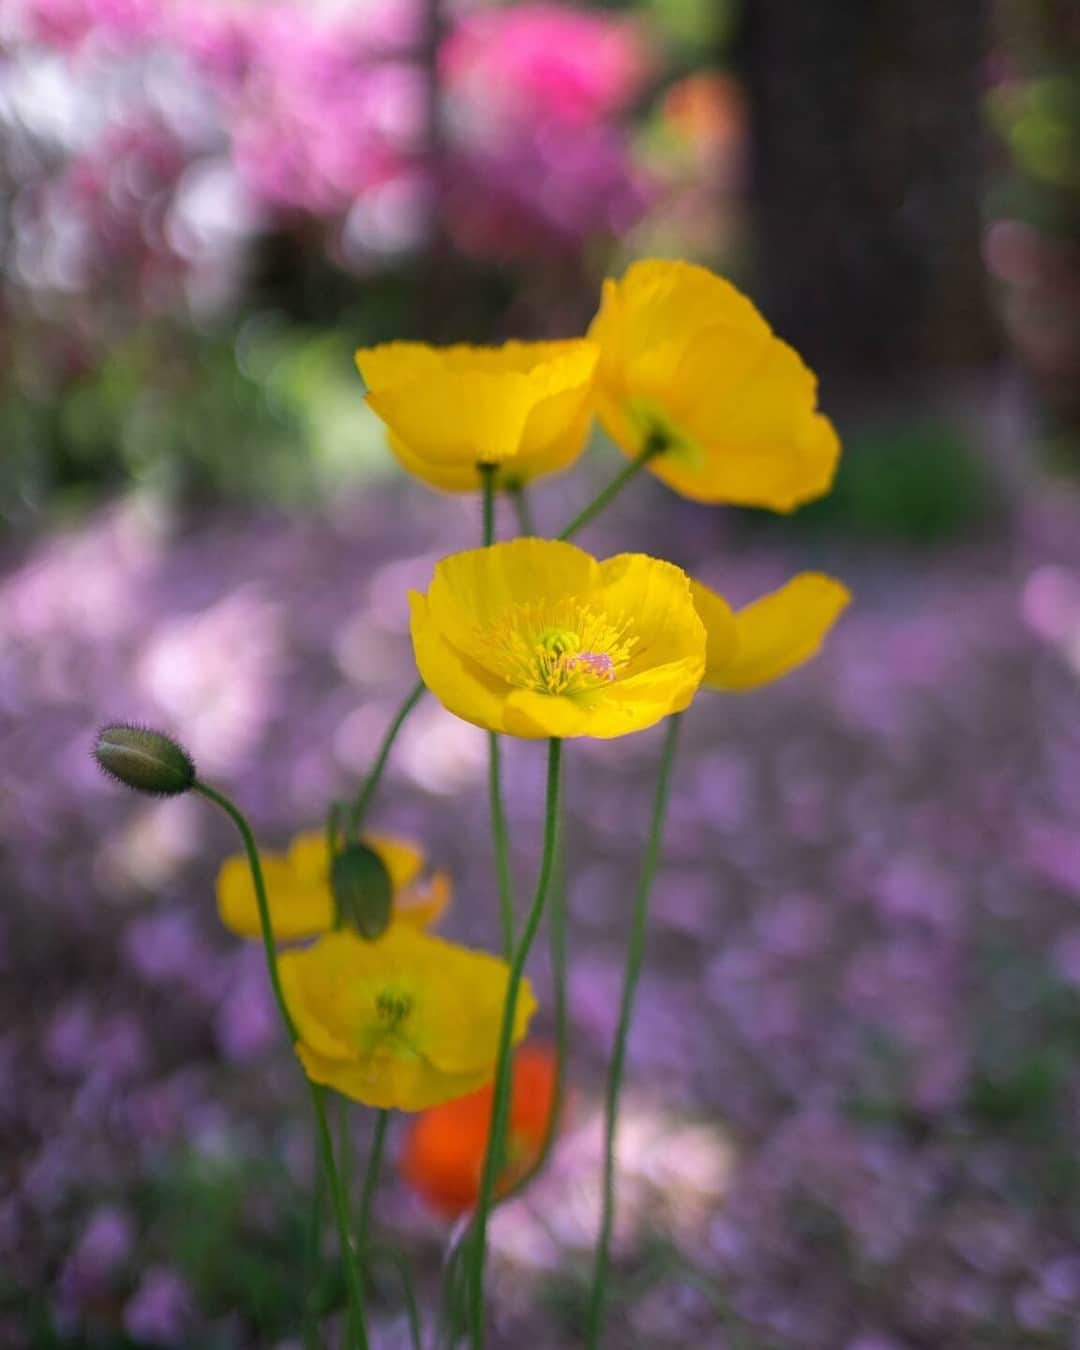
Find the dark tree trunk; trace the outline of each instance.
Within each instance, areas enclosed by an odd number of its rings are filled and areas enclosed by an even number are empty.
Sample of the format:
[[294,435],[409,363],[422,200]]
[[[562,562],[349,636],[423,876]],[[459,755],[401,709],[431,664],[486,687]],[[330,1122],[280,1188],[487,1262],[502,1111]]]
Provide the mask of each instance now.
[[935,367],[979,362],[993,351],[995,341],[979,252],[981,131],[978,92],[986,22],[983,0],[748,0],[738,49],[748,89],[750,109],[750,199],[755,297],[778,332],[801,350],[814,368],[841,381],[918,380]]

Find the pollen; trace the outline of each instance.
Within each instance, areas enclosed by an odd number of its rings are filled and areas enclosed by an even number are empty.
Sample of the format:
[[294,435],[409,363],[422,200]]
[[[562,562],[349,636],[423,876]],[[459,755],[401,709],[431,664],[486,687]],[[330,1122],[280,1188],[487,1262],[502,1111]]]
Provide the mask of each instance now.
[[552,606],[523,604],[511,607],[491,629],[477,636],[485,664],[516,688],[554,695],[582,696],[615,682],[626,667],[639,640],[631,631],[631,619],[600,614],[594,607],[572,600],[561,601]]

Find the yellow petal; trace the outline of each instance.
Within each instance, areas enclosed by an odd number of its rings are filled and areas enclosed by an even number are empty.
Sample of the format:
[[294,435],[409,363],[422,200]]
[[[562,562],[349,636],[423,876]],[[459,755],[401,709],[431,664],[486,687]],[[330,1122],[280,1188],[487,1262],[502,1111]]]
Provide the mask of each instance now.
[[362,837],[364,843],[378,855],[386,867],[395,893],[410,885],[419,875],[423,866],[425,856],[422,850],[412,842],[399,837],[380,833],[365,833]]
[[[312,882],[297,878],[288,860],[272,854],[262,854],[261,858],[273,934],[278,941],[286,941],[315,935],[330,928],[334,920],[333,901],[327,881]],[[216,885],[219,915],[224,926],[242,937],[257,937],[262,934],[256,897],[245,855],[235,855],[225,860],[219,872]]]
[[734,613],[728,603],[722,596],[695,580],[691,580],[690,586],[693,603],[706,631],[706,660],[704,682],[708,685],[713,677],[730,666],[735,658],[738,643]]
[[436,349],[424,343],[397,341],[355,350],[354,359],[368,392],[380,392],[405,385],[420,383],[439,368],[439,357]]
[[508,734],[524,739],[569,738],[592,734],[593,717],[591,709],[567,697],[524,690],[511,692],[505,703],[503,718],[505,728]]
[[705,681],[710,687],[732,691],[751,689],[779,678],[808,661],[817,653],[826,635],[850,601],[850,593],[839,581],[820,573],[802,573],[780,588],[735,613],[737,643],[733,659],[716,669],[709,667]]
[[476,638],[479,631],[496,626],[514,606],[549,604],[553,597],[572,597],[588,593],[596,584],[599,574],[597,562],[585,551],[569,543],[531,538],[522,538],[491,547],[462,551],[437,563],[427,595],[429,610],[443,635],[463,653],[478,653]]
[[355,360],[368,387],[366,402],[387,425],[391,451],[406,470],[444,491],[472,490],[481,485],[480,463],[498,466],[496,485],[506,485],[565,468],[580,454],[587,436],[592,378],[598,355],[595,345],[582,338],[559,342],[510,342],[494,349],[459,345],[440,349],[416,343],[393,343],[357,351]]
[[499,463],[518,454],[531,400],[527,377],[516,374],[493,376],[480,373],[431,374],[422,391],[408,386],[369,393],[366,401],[415,457],[446,463]]
[[[561,406],[553,399],[539,406],[527,424],[525,432],[526,442],[535,442],[543,447],[504,464],[496,476],[497,486],[520,486],[538,477],[558,473],[572,466],[580,456],[586,445],[591,427],[593,411],[590,399],[577,399],[578,409],[574,417],[565,416],[565,405]],[[548,434],[542,428],[544,423],[556,417],[564,424],[559,434]]]
[[[292,1018],[299,1039],[325,1058],[348,1062],[353,1056],[344,1022],[327,1015],[326,1005],[313,996],[319,992],[311,979],[309,956],[316,948],[286,950],[278,956],[278,970],[284,1000]],[[344,977],[336,971],[324,950],[321,954],[328,984],[331,988]]]
[[[613,684],[595,710],[597,719],[589,734],[601,737],[625,734],[629,731],[646,729],[671,714],[683,711],[689,706],[702,682],[704,667],[704,652],[670,662]],[[604,715],[606,730],[601,730],[599,716]],[[617,729],[620,718],[624,725],[621,731]]]
[[459,1074],[449,1074],[433,1069],[425,1061],[387,1057],[345,1061],[321,1055],[306,1043],[300,1041],[295,1048],[307,1076],[313,1082],[325,1085],[347,1097],[377,1109],[423,1110],[472,1092],[485,1085],[493,1077],[494,1066]]
[[[567,466],[581,453],[588,430],[590,390],[599,352],[595,344],[584,340],[564,344],[543,344],[548,350],[558,352],[546,364],[537,368],[533,377],[534,387],[544,391],[532,405],[524,427],[519,457],[522,469],[531,476],[534,464],[542,461],[548,471]],[[513,472],[515,464],[505,465],[507,472]]]
[[300,884],[325,887],[328,883],[329,873],[329,849],[326,831],[322,829],[304,832],[293,837],[286,855],[286,861],[291,870],[294,884]]
[[[469,949],[427,934],[420,938],[426,949],[416,960],[423,965],[427,997],[418,1003],[416,1028],[410,1028],[409,1039],[432,1065],[447,1073],[461,1073],[488,1066],[489,1075],[493,1071],[510,969],[505,961],[486,952]],[[513,1035],[515,1043],[523,1037],[538,1005],[530,981],[525,977],[518,988]]]
[[428,595],[433,609],[444,606],[448,612],[468,614],[469,629],[497,622],[509,607],[519,604],[542,604],[558,596],[585,594],[596,585],[600,575],[598,564],[586,551],[568,542],[525,537],[490,547],[462,551],[443,559],[436,565]]
[[483,476],[479,466],[474,460],[462,461],[427,460],[413,452],[394,432],[389,431],[387,438],[388,447],[403,469],[433,487],[446,492],[478,491],[483,485]]
[[[679,261],[643,259],[631,265],[618,282],[609,279],[604,282],[601,306],[587,334],[601,347],[596,380],[601,384],[621,376],[627,366],[633,373],[635,361],[656,359],[656,373],[662,373],[666,362],[669,377],[697,331],[722,322],[746,341],[771,335],[771,329],[752,303],[727,281],[703,267]],[[669,348],[661,356],[659,348]]]
[[426,929],[434,924],[447,909],[453,888],[447,872],[439,871],[434,873],[426,884],[416,885],[395,898],[393,920],[420,929]]
[[488,375],[522,375],[536,381],[541,396],[591,379],[598,356],[597,347],[586,338],[541,341],[512,340],[497,346],[480,346],[462,343],[439,346],[416,342],[395,341],[355,350],[355,362],[369,392],[422,383],[435,373],[454,375],[477,373]]
[[715,370],[729,361],[728,344],[714,341],[719,330],[710,330],[684,361],[669,401],[671,419],[691,444],[702,449],[704,469],[678,455],[656,457],[654,464],[657,475],[684,494],[706,502],[719,500],[789,511],[829,490],[839,458],[839,442],[828,420],[814,411],[817,381],[792,348],[775,337],[764,346],[742,380],[721,390]]
[[410,611],[410,628],[417,668],[424,683],[447,709],[464,720],[484,728],[498,731],[503,729],[503,706],[507,689],[474,662],[470,661],[443,637],[432,617],[427,597],[413,590],[409,593]]
[[685,572],[673,564],[644,555],[627,553],[614,556],[600,564],[603,608],[609,612],[633,617],[635,631],[640,637],[632,652],[624,679],[669,662],[704,656],[705,631],[691,598],[689,579]]

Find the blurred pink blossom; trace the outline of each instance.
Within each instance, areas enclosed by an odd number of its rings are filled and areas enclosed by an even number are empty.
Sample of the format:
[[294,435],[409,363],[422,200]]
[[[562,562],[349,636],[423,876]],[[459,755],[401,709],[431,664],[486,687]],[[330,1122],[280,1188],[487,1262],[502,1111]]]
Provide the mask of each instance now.
[[441,67],[452,92],[467,97],[494,117],[536,114],[575,127],[587,126],[624,108],[638,92],[649,63],[644,43],[634,25],[601,14],[554,4],[538,3],[472,11],[449,36],[441,55]]

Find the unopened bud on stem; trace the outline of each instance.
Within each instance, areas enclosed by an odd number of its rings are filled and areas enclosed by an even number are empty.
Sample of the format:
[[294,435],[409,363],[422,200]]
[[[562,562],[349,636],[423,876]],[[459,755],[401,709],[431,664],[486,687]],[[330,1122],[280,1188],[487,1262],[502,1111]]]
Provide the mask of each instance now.
[[174,740],[152,729],[124,723],[108,724],[99,731],[93,751],[96,762],[107,775],[135,790],[157,796],[171,796],[183,794],[192,788],[196,777],[195,765],[186,751]]

